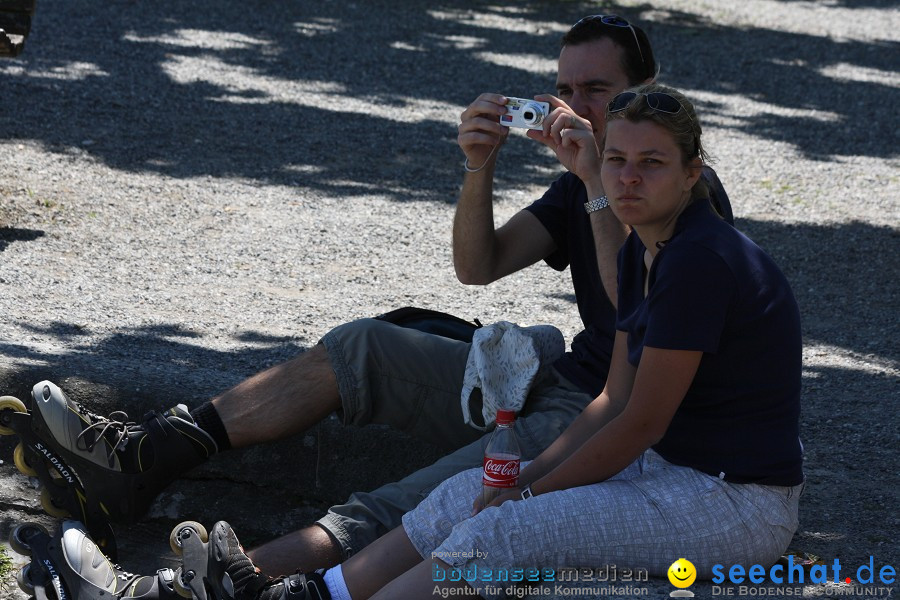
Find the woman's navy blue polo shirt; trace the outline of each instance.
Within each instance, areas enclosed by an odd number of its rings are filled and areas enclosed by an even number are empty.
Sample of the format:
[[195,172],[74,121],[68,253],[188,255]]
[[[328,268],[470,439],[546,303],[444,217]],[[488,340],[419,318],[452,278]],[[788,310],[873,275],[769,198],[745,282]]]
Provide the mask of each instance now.
[[679,218],[674,235],[657,254],[650,269],[648,295],[644,297],[644,246],[633,232],[619,253],[619,291],[617,329],[628,333],[628,361],[637,367],[644,347],[703,351],[697,374],[663,437],[653,448],[669,462],[694,468],[733,482],[791,486],[803,482],[799,422],[802,345],[798,307],[787,280],[772,260],[752,241],[713,213],[707,201],[699,200],[688,206]]

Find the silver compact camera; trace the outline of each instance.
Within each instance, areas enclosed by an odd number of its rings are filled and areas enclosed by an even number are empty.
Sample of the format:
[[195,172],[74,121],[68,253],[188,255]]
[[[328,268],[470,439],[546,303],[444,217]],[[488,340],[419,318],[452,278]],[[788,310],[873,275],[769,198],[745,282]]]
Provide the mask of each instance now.
[[544,118],[549,115],[549,103],[519,98],[508,97],[506,105],[508,112],[500,117],[500,124],[508,127],[512,127],[530,129],[541,129]]

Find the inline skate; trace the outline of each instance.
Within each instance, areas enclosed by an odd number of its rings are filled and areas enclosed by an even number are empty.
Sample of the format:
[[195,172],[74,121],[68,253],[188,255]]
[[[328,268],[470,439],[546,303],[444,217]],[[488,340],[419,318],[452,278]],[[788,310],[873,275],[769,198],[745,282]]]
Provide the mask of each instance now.
[[221,521],[214,524],[211,536],[202,525],[193,521],[186,521],[176,526],[170,536],[170,545],[175,553],[181,557],[182,565],[175,570],[173,588],[181,596],[195,600],[331,600],[320,571],[306,574],[297,574],[286,577],[271,578],[263,575],[244,552],[234,532],[228,523]]
[[161,569],[153,576],[140,576],[129,573],[114,564],[103,554],[86,533],[82,524],[74,521],[65,521],[55,535],[51,536],[42,525],[35,523],[20,524],[11,532],[10,545],[16,552],[31,557],[31,562],[21,569],[17,578],[18,585],[26,593],[40,600],[167,600],[180,598],[174,591],[174,572],[170,569]]
[[95,542],[115,561],[117,555],[111,523],[131,523],[144,514],[160,491],[181,474],[204,461],[217,451],[216,444],[208,434],[195,425],[185,406],[180,404],[162,413],[150,412],[138,423],[130,422],[124,412],[113,412],[107,418],[82,411],[54,383],[43,381],[34,386],[28,405],[11,396],[0,397],[0,435],[17,435],[21,441],[14,450],[14,463],[21,473],[40,479],[41,486],[41,505],[49,515],[61,518],[70,517],[84,523]]

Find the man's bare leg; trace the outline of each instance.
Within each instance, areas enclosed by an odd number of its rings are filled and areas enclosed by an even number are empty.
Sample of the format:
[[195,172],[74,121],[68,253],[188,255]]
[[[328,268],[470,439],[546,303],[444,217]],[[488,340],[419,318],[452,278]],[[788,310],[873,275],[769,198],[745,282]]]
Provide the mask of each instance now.
[[461,595],[470,586],[464,581],[435,583],[432,568],[436,565],[447,571],[452,570],[450,566],[437,559],[423,560],[402,527],[397,527],[342,564],[342,571],[345,583],[352,598],[369,598],[374,596],[394,600],[418,600],[431,597],[436,585],[450,593],[446,595]]
[[329,568],[341,562],[342,554],[340,546],[323,528],[314,525],[273,540],[249,552],[248,555],[256,566],[265,574],[274,577],[298,572],[305,573],[321,568]]
[[[451,596],[470,596],[474,595],[472,586],[463,579],[455,581],[449,580],[435,583],[433,570],[435,565],[448,572],[452,570],[451,566],[437,559],[430,559],[419,563],[385,585],[376,593],[370,596],[358,596],[361,598],[371,598],[375,600],[419,600],[439,595],[444,598]],[[352,590],[352,583],[348,583],[348,587]],[[354,595],[354,600],[358,597]]]
[[336,378],[324,346],[318,345],[296,358],[268,369],[246,380],[211,401],[225,427],[231,445],[236,448],[280,439],[305,431],[341,407],[341,403]]
[[[341,565],[345,582],[352,598],[369,598],[385,585],[399,577],[414,567],[423,563],[422,558],[401,526],[394,529],[372,543],[367,548]],[[434,584],[433,580],[425,592],[413,597],[418,599],[430,597]],[[428,577],[432,576],[429,570]]]
[[[319,345],[291,360],[268,369],[240,383],[211,401],[224,426],[232,447],[242,447],[281,439],[307,430],[341,407],[336,378],[324,346]],[[306,572],[335,565],[342,560],[342,549],[325,530],[318,526],[310,526],[269,542],[249,553],[253,561],[265,573],[271,576],[285,575],[299,571]]]

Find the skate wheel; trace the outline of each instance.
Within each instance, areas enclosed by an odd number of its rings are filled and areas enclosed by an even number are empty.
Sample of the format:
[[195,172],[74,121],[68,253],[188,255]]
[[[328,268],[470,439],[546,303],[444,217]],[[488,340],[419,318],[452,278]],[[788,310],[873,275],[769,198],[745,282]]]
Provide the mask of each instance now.
[[192,599],[192,592],[183,581],[182,577],[183,569],[182,567],[178,567],[175,571],[173,582],[172,581],[174,590],[181,598]]
[[12,549],[19,554],[27,556],[31,556],[32,553],[30,540],[34,537],[41,534],[49,536],[48,530],[42,525],[38,523],[29,522],[20,524],[13,529],[10,534],[9,543]]
[[[4,410],[11,410],[15,412],[27,412],[27,409],[22,401],[12,396],[2,396],[0,399],[0,413]],[[11,428],[0,425],[0,435],[12,435],[16,432]]]
[[20,442],[15,448],[13,456],[15,466],[21,473],[29,477],[36,477],[38,472],[28,464],[25,454],[25,446]]
[[31,579],[31,563],[21,568],[18,573],[16,578],[18,586],[23,592],[29,595],[34,595],[36,585]]
[[185,521],[176,526],[172,531],[169,538],[170,546],[174,553],[180,557],[183,553],[183,548],[182,541],[192,535],[199,536],[200,541],[204,543],[208,542],[209,537],[207,531],[203,525],[194,521]]
[[40,503],[44,511],[49,515],[58,518],[65,518],[71,516],[70,512],[66,509],[58,506],[54,503],[50,490],[47,488],[42,488],[40,496]]

